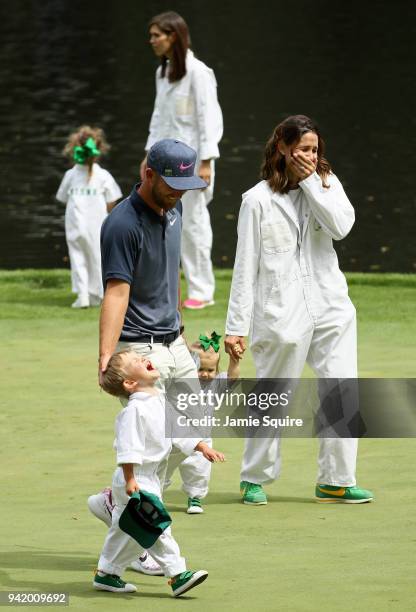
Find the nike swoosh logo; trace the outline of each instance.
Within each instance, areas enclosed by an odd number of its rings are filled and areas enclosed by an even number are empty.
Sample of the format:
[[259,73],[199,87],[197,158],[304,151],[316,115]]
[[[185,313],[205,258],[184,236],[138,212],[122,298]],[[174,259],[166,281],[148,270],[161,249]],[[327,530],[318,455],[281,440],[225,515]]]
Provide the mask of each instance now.
[[318,487],[319,491],[325,494],[329,494],[333,496],[337,496],[342,497],[345,493],[346,492],[345,488],[340,488],[337,490],[329,490],[322,487]]
[[170,226],[173,226],[175,223],[177,219],[176,215],[175,218],[171,221],[169,222]]
[[193,166],[193,163],[192,163],[188,165],[184,165],[182,161],[180,167],[179,165],[179,170],[182,171],[186,170]]

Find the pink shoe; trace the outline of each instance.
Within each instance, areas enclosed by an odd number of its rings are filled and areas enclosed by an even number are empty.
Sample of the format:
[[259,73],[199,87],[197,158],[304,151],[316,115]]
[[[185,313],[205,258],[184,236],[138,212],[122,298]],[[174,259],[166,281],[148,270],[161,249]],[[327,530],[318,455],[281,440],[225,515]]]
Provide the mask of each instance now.
[[202,301],[197,299],[189,298],[188,298],[182,304],[184,308],[191,309],[202,309],[208,306],[214,305],[215,304],[214,300],[206,301]]

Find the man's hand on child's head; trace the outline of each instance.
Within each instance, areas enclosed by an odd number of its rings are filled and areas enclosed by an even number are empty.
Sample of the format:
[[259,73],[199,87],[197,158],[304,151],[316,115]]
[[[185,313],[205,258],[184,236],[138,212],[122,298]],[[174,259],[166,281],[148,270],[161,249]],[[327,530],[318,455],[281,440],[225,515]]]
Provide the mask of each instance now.
[[98,383],[100,387],[102,387],[103,379],[103,374],[106,370],[107,369],[108,363],[111,357],[111,353],[110,355],[104,355],[99,358],[98,363]]
[[136,481],[135,478],[130,478],[126,481],[126,485],[125,489],[128,496],[131,496],[134,492],[138,492],[140,490],[139,486]]
[[196,445],[195,450],[200,451],[207,460],[211,462],[225,462],[225,457],[223,453],[216,450],[212,448],[206,443],[201,441]]

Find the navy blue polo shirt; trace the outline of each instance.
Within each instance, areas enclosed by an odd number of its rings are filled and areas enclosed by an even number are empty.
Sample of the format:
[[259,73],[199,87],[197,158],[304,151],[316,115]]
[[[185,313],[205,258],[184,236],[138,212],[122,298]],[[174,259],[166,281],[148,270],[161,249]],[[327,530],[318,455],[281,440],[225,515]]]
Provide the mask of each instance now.
[[120,339],[131,342],[143,334],[162,335],[175,332],[179,329],[180,317],[178,310],[178,290],[182,220],[182,203],[178,201],[175,208],[165,213],[162,217],[149,207],[138,194],[136,185],[130,195],[115,207],[102,225],[101,236],[102,273],[104,289],[109,279],[120,279],[130,284],[129,302]]

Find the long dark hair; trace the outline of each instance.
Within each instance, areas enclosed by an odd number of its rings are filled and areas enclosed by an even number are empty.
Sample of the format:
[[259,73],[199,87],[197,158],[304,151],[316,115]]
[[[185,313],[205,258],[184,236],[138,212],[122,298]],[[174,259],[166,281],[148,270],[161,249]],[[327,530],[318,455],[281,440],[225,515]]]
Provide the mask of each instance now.
[[323,186],[329,188],[325,181],[331,171],[330,163],[324,158],[325,144],[317,126],[311,119],[303,115],[295,115],[288,117],[275,128],[265,147],[264,156],[261,168],[261,178],[266,180],[271,188],[274,192],[285,193],[289,192],[289,179],[287,173],[285,156],[281,154],[278,148],[278,142],[282,141],[287,145],[292,145],[297,143],[303,135],[309,132],[315,133],[318,137],[317,166],[316,171],[321,178]]
[[[167,11],[152,18],[149,23],[149,29],[153,24],[166,34],[176,33],[176,37],[173,46],[173,55],[169,64],[168,81],[173,82],[178,81],[184,77],[186,73],[186,57],[187,51],[191,44],[189,29],[184,19],[177,13],[173,11]],[[162,56],[161,60],[162,72],[162,77],[166,75],[167,64],[168,60],[166,56]]]

